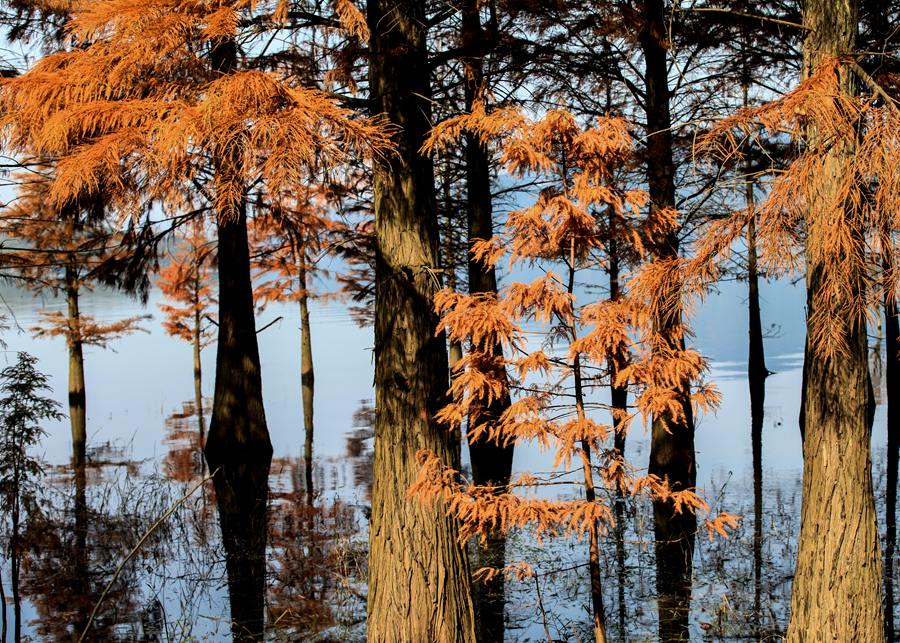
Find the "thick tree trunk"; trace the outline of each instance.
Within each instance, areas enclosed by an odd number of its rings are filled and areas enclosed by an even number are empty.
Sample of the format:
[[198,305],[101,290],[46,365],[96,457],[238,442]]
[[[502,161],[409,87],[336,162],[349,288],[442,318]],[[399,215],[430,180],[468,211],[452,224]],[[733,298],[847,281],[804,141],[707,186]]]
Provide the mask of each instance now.
[[[787,641],[792,642],[815,640],[879,642],[884,640],[882,574],[871,472],[870,436],[874,401],[868,369],[866,323],[863,311],[858,311],[854,318],[848,319],[844,339],[849,350],[826,360],[816,346],[808,345],[804,397],[804,461],[801,524]],[[842,257],[825,254],[821,240],[832,234],[829,208],[814,202],[808,204],[806,223],[807,237],[806,252],[808,300],[807,337],[818,336],[816,310],[828,307],[839,310],[857,300],[864,300],[864,282],[860,269]],[[857,26],[856,0],[806,0],[803,24],[808,28],[804,44],[804,74],[811,74],[824,54],[844,54],[854,49]],[[853,141],[821,143],[812,127],[807,134],[809,149],[820,149],[824,159],[818,194],[825,204],[836,197],[843,158],[853,153]],[[826,270],[850,270],[851,290],[837,296],[822,287]],[[860,246],[865,245],[863,213],[849,210],[846,217],[856,226],[855,235]],[[854,91],[846,75],[843,91]],[[846,207],[852,208],[852,198],[848,198]],[[835,301],[842,296],[850,301]]]
[[[271,460],[272,449],[264,409],[248,246],[246,198],[243,192],[243,178],[240,166],[241,143],[236,139],[232,147],[215,160],[217,194],[235,192],[241,195],[229,203],[221,204],[217,216],[219,297],[218,339],[214,396],[211,421],[205,452],[211,468],[230,460],[242,462]],[[234,40],[223,40],[214,46],[210,56],[213,69],[225,73],[232,72],[236,64],[237,49]]]
[[[666,13],[663,0],[645,0],[639,39],[645,60],[646,115],[647,124],[646,163],[651,208],[675,208],[675,170],[671,130],[670,95],[668,84]],[[659,637],[661,641],[680,641],[688,639],[688,623],[691,599],[692,563],[697,519],[691,511],[675,513],[670,502],[654,502],[655,547],[657,562],[657,586],[659,617]],[[679,393],[685,419],[663,416],[653,417],[649,472],[668,479],[673,488],[682,490],[696,485],[696,470],[693,415],[689,399],[690,383],[684,382]],[[682,348],[684,344],[681,307],[675,310],[663,312],[652,322],[666,348]],[[678,254],[678,238],[674,231],[654,242],[653,254],[656,260],[674,259]]]
[[468,643],[474,641],[474,619],[465,551],[458,541],[458,526],[443,506],[426,506],[407,495],[417,471],[416,453],[423,448],[434,452],[446,465],[458,467],[452,436],[432,419],[446,399],[448,366],[445,336],[434,334],[438,322],[431,301],[440,284],[438,239],[432,162],[418,153],[430,126],[430,73],[427,60],[424,4],[411,0],[370,0],[367,9],[371,33],[369,77],[373,111],[384,114],[396,129],[397,153],[375,162],[376,267],[375,342],[376,423],[369,566],[368,641],[406,643],[425,641]]
[[[490,173],[490,162],[487,150],[474,135],[466,134],[466,172],[468,239],[470,243],[479,239],[487,239],[493,237],[492,200]],[[480,92],[484,90],[483,56],[487,39],[480,20],[479,3],[475,0],[465,0],[462,5],[462,46],[468,50],[469,56],[465,61],[466,69],[464,90],[467,110],[471,110]],[[477,485],[489,485],[501,488],[508,484],[512,469],[514,444],[502,445],[486,439],[468,441],[473,473],[473,482]],[[498,574],[491,581],[476,583],[475,588],[478,640],[482,642],[503,642],[505,629],[504,618],[505,580],[503,574]],[[469,253],[468,258],[469,293],[497,293],[497,282],[495,268],[474,260]],[[478,545],[478,566],[500,568],[505,565],[506,537],[498,532],[489,536],[486,541]],[[508,393],[495,401],[489,407],[479,410],[484,421],[496,420],[508,408],[510,401]],[[498,344],[492,348],[495,355],[502,356],[502,347]]]
[[304,456],[305,478],[307,505],[312,506],[314,495],[313,469],[314,411],[314,373],[310,319],[308,305],[305,247],[300,249],[299,283],[300,281],[301,294],[299,302],[301,327],[301,392],[303,411],[303,419],[305,435]]
[[77,468],[86,462],[86,396],[83,349],[83,344],[81,336],[79,302],[79,281],[75,267],[67,264],[65,274],[66,281],[67,321],[68,325],[67,342],[69,357],[69,381],[68,386],[69,410],[73,450],[72,463]]
[[[900,320],[894,298],[886,295],[884,304],[885,318],[886,357],[885,378],[887,406],[887,444],[886,507],[886,540],[884,560],[885,614],[885,627],[886,641],[894,642],[894,626],[893,609],[894,605],[893,562],[896,549],[896,515],[898,472],[898,461],[900,461]],[[892,258],[886,254],[885,268],[886,272],[892,271]]]

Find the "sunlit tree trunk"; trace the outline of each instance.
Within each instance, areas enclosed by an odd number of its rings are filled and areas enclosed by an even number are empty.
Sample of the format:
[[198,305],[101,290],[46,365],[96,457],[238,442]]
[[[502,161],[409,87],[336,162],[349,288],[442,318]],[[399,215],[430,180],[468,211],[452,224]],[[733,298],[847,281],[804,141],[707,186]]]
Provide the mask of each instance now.
[[314,498],[313,465],[314,417],[314,373],[310,319],[308,304],[306,258],[306,247],[301,247],[299,253],[299,265],[298,276],[301,293],[299,301],[301,328],[301,393],[303,409],[303,419],[305,435],[304,452],[305,479],[307,504],[311,507]]
[[[847,323],[844,338],[848,350],[825,360],[817,346],[808,345],[805,389],[804,454],[801,524],[787,638],[789,642],[817,640],[876,642],[884,641],[882,574],[871,472],[870,436],[874,402],[867,362],[866,318],[860,309]],[[817,337],[819,318],[815,314],[820,308],[853,309],[855,300],[864,300],[864,276],[854,262],[824,252],[823,241],[834,230],[828,202],[834,202],[844,159],[853,153],[853,141],[823,142],[812,126],[806,133],[807,145],[824,155],[818,194],[823,203],[809,202],[806,214],[806,251],[808,302],[807,337]],[[804,9],[804,75],[812,74],[824,54],[845,54],[854,50],[857,27],[856,0],[807,0]],[[850,270],[851,291],[838,294],[823,288],[823,274],[830,270]],[[846,216],[855,228],[855,243],[864,246],[863,213],[853,209],[852,198],[846,200]],[[843,92],[855,91],[848,73],[843,74]]]
[[474,620],[466,555],[458,540],[458,526],[441,505],[427,507],[407,494],[417,472],[416,454],[421,448],[434,452],[446,466],[459,467],[451,433],[437,425],[433,417],[445,401],[449,378],[445,335],[434,335],[438,321],[431,301],[440,284],[437,217],[432,163],[418,152],[430,127],[430,72],[427,61],[425,4],[411,0],[371,0],[366,8],[371,32],[369,76],[373,112],[383,114],[395,129],[396,154],[376,160],[374,176],[376,231],[375,376],[376,392],[376,422],[369,567],[368,640],[374,643],[434,641],[459,643],[475,641]]
[[[671,128],[670,93],[668,85],[667,32],[668,18],[663,0],[645,0],[643,8],[642,22],[638,37],[645,61],[645,106],[647,126],[646,165],[651,208],[674,208],[676,204],[675,193],[675,169]],[[690,511],[675,512],[671,503],[657,500],[654,504],[655,547],[657,562],[657,588],[659,615],[659,637],[661,641],[680,641],[688,639],[688,625],[691,597],[692,562],[696,528],[696,516]],[[649,473],[668,478],[674,489],[694,488],[696,481],[693,416],[689,398],[689,382],[684,382],[678,394],[683,408],[683,419],[666,416],[653,417],[652,428]],[[684,346],[682,312],[679,308],[662,312],[652,321],[663,345],[662,349],[680,349]],[[674,231],[655,241],[653,251],[655,261],[672,259],[678,256],[678,238]]]
[[[236,194],[235,198],[218,203],[217,219],[219,302],[217,356],[213,409],[205,451],[211,468],[238,457],[242,462],[271,459],[272,449],[263,405],[260,363],[256,333],[248,244],[246,200],[240,168],[242,144],[236,136],[231,146],[214,159],[216,194]],[[236,66],[237,46],[233,39],[226,39],[215,44],[210,55],[211,68],[222,73],[232,72]]]
[[70,261],[65,270],[68,331],[66,335],[69,361],[69,378],[68,382],[69,410],[73,450],[72,463],[77,468],[86,462],[86,397],[83,346],[80,324],[79,295],[79,281],[76,268]]
[[[492,202],[489,155],[486,148],[473,134],[467,133],[465,138],[468,235],[469,242],[493,237]],[[481,23],[479,4],[476,0],[465,0],[462,4],[462,44],[467,51],[464,91],[467,111],[471,110],[480,92],[484,91],[483,57],[487,49],[489,38]],[[503,445],[485,439],[469,442],[469,451],[472,464],[474,484],[496,486],[499,490],[509,483],[513,463],[514,443]],[[504,575],[499,574],[487,582],[478,582],[475,587],[478,635],[479,641],[504,641]],[[469,293],[497,293],[497,281],[495,268],[476,261],[469,253],[468,260]],[[478,545],[478,566],[501,568],[505,565],[506,538],[497,532]],[[509,407],[510,399],[507,393],[494,401],[488,408],[480,410],[484,419],[496,419]],[[498,344],[492,348],[495,355],[502,356],[502,347]]]

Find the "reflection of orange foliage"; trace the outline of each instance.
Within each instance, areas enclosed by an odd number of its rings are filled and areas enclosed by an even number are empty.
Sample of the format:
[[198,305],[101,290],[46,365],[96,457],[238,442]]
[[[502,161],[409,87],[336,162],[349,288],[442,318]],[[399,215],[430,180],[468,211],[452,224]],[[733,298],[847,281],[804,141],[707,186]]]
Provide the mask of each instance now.
[[293,490],[273,493],[269,519],[269,574],[271,579],[268,592],[269,623],[276,623],[280,633],[290,632],[291,636],[310,637],[338,621],[340,605],[349,601],[356,604],[350,611],[364,608],[364,598],[354,587],[354,582],[361,584],[365,582],[359,571],[363,566],[365,551],[353,508],[338,501],[327,507],[307,506],[302,485],[302,462],[298,459],[284,459],[280,462],[285,467],[273,466],[273,470],[287,471]]
[[[136,511],[122,511],[121,507],[107,506],[111,496],[103,492],[88,502],[86,488],[75,485],[75,499],[68,498],[74,483],[69,475],[48,477],[53,486],[63,490],[61,495],[46,496],[40,510],[29,517],[25,539],[29,554],[22,580],[23,595],[35,606],[37,617],[31,624],[40,640],[57,641],[74,641],[72,632],[80,633],[117,565],[149,527],[153,517]],[[112,585],[92,623],[86,640],[110,642],[132,640],[127,634],[142,622],[137,565],[126,565]],[[165,529],[156,531],[142,549],[142,555],[152,555]],[[87,479],[100,480],[103,472],[97,467]]]
[[163,461],[165,475],[173,480],[184,483],[192,481],[202,473],[203,458],[198,429],[196,425],[197,415],[193,402],[184,402],[181,411],[173,413],[165,420],[166,434],[162,442],[168,449]]

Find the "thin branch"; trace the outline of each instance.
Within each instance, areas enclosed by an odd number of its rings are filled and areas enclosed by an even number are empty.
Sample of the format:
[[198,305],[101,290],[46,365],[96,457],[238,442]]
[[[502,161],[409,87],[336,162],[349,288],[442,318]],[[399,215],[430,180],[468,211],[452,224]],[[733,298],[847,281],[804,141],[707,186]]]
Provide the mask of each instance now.
[[811,31],[812,29],[801,24],[777,18],[720,8],[708,7],[691,7],[689,8],[675,7],[675,11],[684,13],[693,12],[699,12],[722,13],[755,20],[774,23],[792,27],[807,31]]
[[100,607],[112,586],[115,582],[126,564],[137,552],[155,530],[185,502],[198,489],[206,482],[212,479],[220,469],[218,467],[215,471],[200,480],[152,525],[144,534],[137,543],[120,563],[112,577],[105,587],[94,607],[85,626],[77,642],[82,643],[85,639],[95,617]]

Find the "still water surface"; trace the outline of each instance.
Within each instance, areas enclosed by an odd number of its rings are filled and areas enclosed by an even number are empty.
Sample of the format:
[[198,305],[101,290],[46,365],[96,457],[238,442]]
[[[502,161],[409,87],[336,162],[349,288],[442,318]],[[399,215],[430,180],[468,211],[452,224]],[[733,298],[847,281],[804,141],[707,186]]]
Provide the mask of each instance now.
[[[163,334],[155,291],[147,307],[121,295],[100,291],[85,296],[82,311],[106,321],[151,312],[146,332],[120,339],[108,350],[86,348],[89,469],[81,488],[67,467],[71,442],[67,420],[50,424],[40,452],[50,467],[31,532],[32,551],[23,582],[25,632],[42,641],[76,640],[81,629],[88,628],[87,640],[167,641],[231,639],[229,615],[240,587],[229,587],[213,488],[210,482],[183,498],[206,473],[197,448],[190,346]],[[300,399],[298,310],[292,305],[268,307],[257,325],[281,319],[259,335],[266,411],[275,454],[270,477],[270,508],[264,601],[270,639],[351,641],[364,638],[366,528],[371,478],[370,410],[365,402],[373,398],[372,330],[358,328],[339,304],[312,306],[313,351],[316,369],[315,510],[304,503]],[[695,342],[712,363],[711,376],[725,398],[717,414],[700,418],[697,429],[698,481],[712,506],[745,516],[744,524],[726,541],[698,534],[690,631],[694,640],[748,639],[756,626],[774,635],[785,626],[796,537],[802,461],[798,427],[803,338],[803,290],[781,281],[762,285],[762,310],[769,370],[763,431],[763,614],[753,618],[753,480],[746,361],[747,330],[743,283],[728,283],[703,303],[694,322]],[[541,574],[538,579],[507,585],[507,641],[546,640],[544,623],[556,640],[584,640],[589,623],[584,544],[557,541],[541,548],[524,532],[511,536],[507,560],[528,560]],[[652,510],[636,505],[627,513],[627,578],[616,578],[612,544],[604,548],[607,571],[605,599],[613,640],[655,640]],[[67,359],[63,339],[34,340],[27,330],[36,323],[39,310],[60,308],[62,303],[7,288],[1,291],[10,315],[4,366],[22,349],[39,358],[39,367],[50,376],[56,399],[65,402]],[[883,489],[884,409],[880,405],[873,434],[877,489]],[[629,437],[626,457],[636,465],[647,462],[647,436],[638,423]],[[547,469],[547,455],[523,447],[516,452],[516,470]],[[158,518],[177,503],[177,508],[115,576],[117,566]],[[203,351],[204,392],[211,396],[215,346]],[[624,582],[624,610],[618,606],[616,583]],[[89,627],[86,622],[108,584],[109,588]],[[624,616],[627,632],[618,632],[618,614]]]

